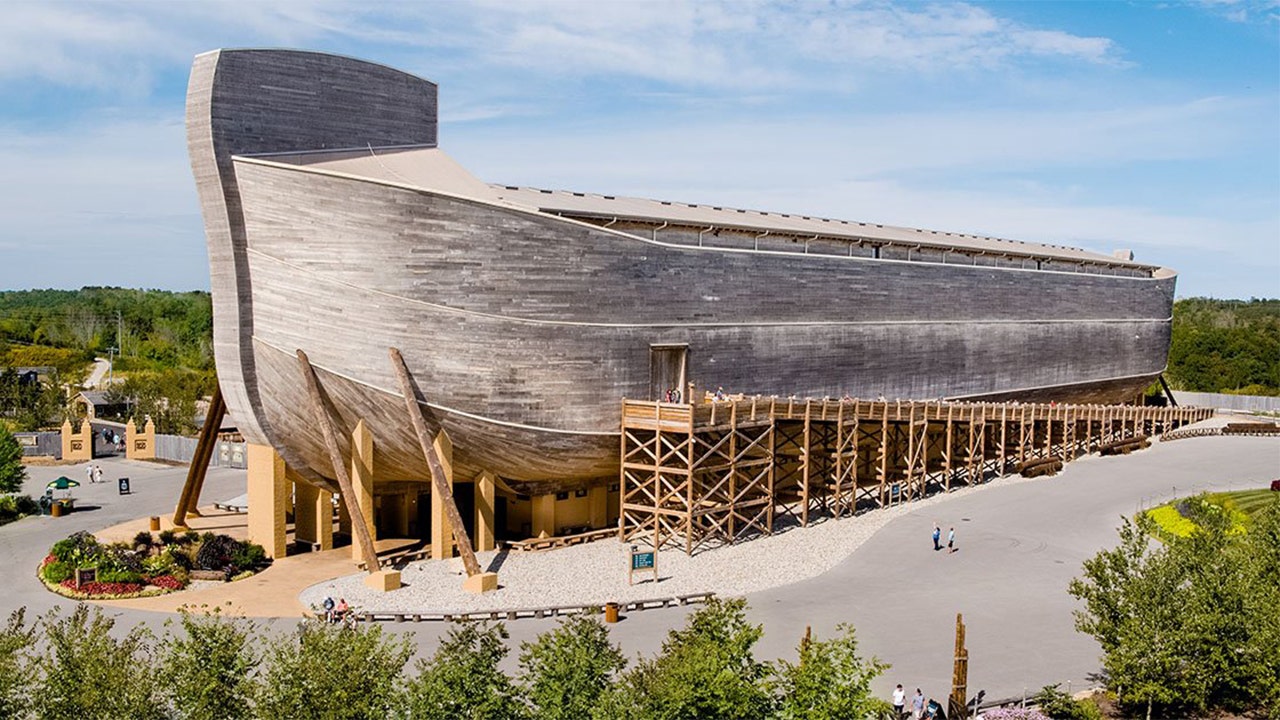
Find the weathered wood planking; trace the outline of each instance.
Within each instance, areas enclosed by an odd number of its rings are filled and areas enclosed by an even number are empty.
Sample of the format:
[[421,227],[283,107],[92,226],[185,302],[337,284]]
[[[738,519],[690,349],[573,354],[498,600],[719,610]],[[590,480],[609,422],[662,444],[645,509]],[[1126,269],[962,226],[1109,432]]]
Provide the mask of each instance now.
[[334,401],[344,431],[363,417],[374,430],[380,479],[423,479],[429,474],[394,402],[395,381],[382,358],[387,346],[399,346],[440,422],[451,434],[462,474],[490,469],[509,479],[544,486],[604,479],[618,470],[619,397],[648,395],[650,344],[688,344],[690,375],[700,389],[724,386],[734,392],[812,396],[960,397],[1114,401],[1134,396],[1164,368],[1175,276],[1127,277],[837,256],[667,245],[542,213],[274,161],[233,155],[384,145],[427,145],[435,143],[435,85],[380,66],[310,53],[238,51],[197,57],[188,105],[192,156],[209,230],[219,371],[232,412],[251,440],[271,442],[299,470],[325,467],[324,445],[299,412],[297,378],[279,366],[299,348],[309,353]]

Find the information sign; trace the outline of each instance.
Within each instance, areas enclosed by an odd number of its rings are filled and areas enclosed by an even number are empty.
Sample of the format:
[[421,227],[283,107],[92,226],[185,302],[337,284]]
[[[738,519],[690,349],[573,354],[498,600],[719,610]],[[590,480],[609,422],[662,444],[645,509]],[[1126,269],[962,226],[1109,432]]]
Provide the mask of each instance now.
[[130,479],[127,477],[118,478],[118,491],[120,495],[124,495],[131,494],[130,483]]
[[654,581],[658,581],[658,573],[656,565],[656,548],[652,549],[641,549],[633,545],[630,549],[629,584],[634,584],[634,575],[637,571],[642,572],[652,572]]

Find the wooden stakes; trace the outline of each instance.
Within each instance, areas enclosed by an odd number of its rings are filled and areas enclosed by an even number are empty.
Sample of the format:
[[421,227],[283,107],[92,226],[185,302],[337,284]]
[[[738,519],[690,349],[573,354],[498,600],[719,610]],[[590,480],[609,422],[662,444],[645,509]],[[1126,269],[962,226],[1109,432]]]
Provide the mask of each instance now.
[[174,527],[185,527],[187,514],[199,516],[197,507],[210,460],[217,443],[218,432],[222,421],[226,414],[226,406],[219,385],[215,385],[215,389],[205,421],[200,433],[196,450],[188,471],[173,518]]
[[397,375],[406,404],[406,408],[432,476],[433,492],[438,493],[443,503],[453,537],[463,561],[468,577],[478,576],[481,572],[462,518],[454,500],[450,480],[446,475],[440,460],[434,448],[434,435],[427,426],[418,392],[400,351],[394,347],[389,349],[390,358]]
[[[296,351],[300,372],[304,377],[315,420],[322,432],[333,470],[341,492],[343,501],[351,513],[362,513],[373,510],[360,507],[354,503],[355,493],[349,472],[341,454],[338,435],[333,425],[333,421],[324,403],[315,371],[304,351],[300,349]],[[366,570],[371,575],[378,573],[380,569],[373,538],[366,523],[360,517],[353,517],[351,525],[361,547]]]

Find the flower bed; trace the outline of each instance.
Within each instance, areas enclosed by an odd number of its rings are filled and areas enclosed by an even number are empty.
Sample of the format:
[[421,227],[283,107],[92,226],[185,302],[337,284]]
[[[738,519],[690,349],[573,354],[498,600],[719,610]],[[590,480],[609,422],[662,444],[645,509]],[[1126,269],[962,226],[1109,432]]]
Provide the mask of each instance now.
[[[123,599],[158,595],[183,589],[188,586],[193,573],[212,572],[223,578],[253,575],[268,564],[261,546],[239,541],[226,535],[202,534],[192,531],[180,535],[168,531],[160,533],[158,540],[146,531],[136,535],[131,543],[100,544],[92,534],[80,532],[56,543],[40,565],[38,576],[51,591],[75,599]],[[83,577],[90,569],[93,577]]]

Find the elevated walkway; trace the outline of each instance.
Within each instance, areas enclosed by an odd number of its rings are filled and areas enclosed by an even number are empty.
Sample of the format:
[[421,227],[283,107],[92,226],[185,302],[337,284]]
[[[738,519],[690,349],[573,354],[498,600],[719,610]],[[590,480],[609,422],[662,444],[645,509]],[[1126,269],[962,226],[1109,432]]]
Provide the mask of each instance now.
[[1205,408],[962,402],[805,399],[756,396],[691,404],[623,400],[621,418],[621,536],[624,541],[645,541],[682,548],[688,553],[810,522],[818,517],[839,517],[912,500],[1057,461],[1064,463],[1123,441],[1159,435],[1213,415]]

